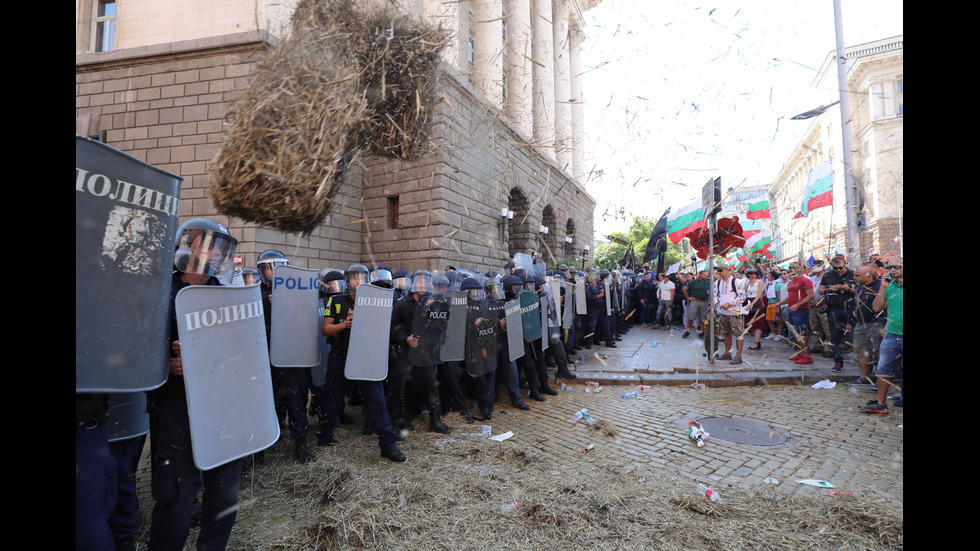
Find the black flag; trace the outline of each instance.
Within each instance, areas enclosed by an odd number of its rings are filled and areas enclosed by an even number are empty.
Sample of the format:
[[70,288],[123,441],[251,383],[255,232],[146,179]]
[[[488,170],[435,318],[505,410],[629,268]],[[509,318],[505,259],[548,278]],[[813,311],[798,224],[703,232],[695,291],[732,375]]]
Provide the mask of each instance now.
[[666,217],[670,210],[669,207],[655,225],[648,242],[645,250],[643,262],[651,262],[657,259],[657,273],[664,272],[664,259],[667,248],[667,241],[668,237],[666,223]]

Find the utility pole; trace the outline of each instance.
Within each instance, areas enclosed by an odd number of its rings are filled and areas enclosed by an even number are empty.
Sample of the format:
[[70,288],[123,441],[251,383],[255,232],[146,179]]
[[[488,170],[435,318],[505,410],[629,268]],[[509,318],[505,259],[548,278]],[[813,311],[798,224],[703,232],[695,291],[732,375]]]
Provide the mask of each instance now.
[[847,80],[847,73],[841,15],[841,5],[840,0],[834,0],[835,20],[836,48],[840,101],[841,125],[845,186],[845,190],[848,254],[851,266],[858,266],[863,258],[860,245],[860,234],[858,226],[858,209],[859,205],[857,189],[853,174],[853,160],[851,142],[851,127],[850,123],[851,113],[849,105],[849,90]]

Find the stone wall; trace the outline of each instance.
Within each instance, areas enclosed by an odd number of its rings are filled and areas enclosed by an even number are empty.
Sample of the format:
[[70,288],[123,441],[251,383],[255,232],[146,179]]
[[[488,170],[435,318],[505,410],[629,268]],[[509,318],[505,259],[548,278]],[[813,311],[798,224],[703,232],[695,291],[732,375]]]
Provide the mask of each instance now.
[[[336,198],[336,206],[324,224],[308,236],[288,234],[217,214],[209,198],[208,167],[221,142],[223,120],[235,96],[247,87],[256,64],[272,39],[262,31],[151,47],[76,56],[76,133],[94,135],[101,131],[107,144],[146,162],[183,177],[179,215],[181,222],[194,216],[212,217],[226,224],[240,241],[239,250],[245,266],[253,266],[258,253],[270,248],[282,251],[296,266],[344,268],[353,263],[385,263],[395,269],[436,269],[449,264],[486,270],[498,268],[516,252],[540,251],[549,264],[563,257],[566,228],[574,227],[575,248],[591,245],[594,199],[546,156],[528,144],[530,140],[450,67],[444,65],[434,107],[437,111],[432,130],[433,148],[425,158],[411,163],[363,155],[355,162]],[[548,245],[558,249],[550,256],[540,242],[538,230],[548,210],[550,227]],[[514,219],[502,224],[500,212],[504,206],[515,212]]]

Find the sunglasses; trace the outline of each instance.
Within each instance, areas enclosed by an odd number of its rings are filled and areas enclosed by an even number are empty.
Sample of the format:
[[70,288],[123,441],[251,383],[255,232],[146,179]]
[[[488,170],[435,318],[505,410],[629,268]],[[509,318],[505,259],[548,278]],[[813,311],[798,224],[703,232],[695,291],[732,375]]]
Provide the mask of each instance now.
[[889,270],[893,270],[900,269],[903,267],[900,265],[888,265],[890,266],[885,266],[884,269]]
[[841,266],[839,267],[835,267],[832,269],[837,270],[845,270],[848,268],[845,266]]

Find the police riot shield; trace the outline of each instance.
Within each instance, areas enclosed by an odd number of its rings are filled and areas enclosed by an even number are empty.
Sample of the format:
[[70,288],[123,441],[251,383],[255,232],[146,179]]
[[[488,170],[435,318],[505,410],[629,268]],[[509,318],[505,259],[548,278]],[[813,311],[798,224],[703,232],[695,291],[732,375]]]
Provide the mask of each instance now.
[[575,275],[574,295],[575,315],[588,315],[586,296],[586,280],[584,275]]
[[[320,333],[318,338],[320,354],[320,361],[317,366],[311,368],[311,381],[313,385],[318,386],[324,385],[326,381],[326,374],[331,345],[328,341],[328,338]],[[325,316],[326,299],[318,301],[318,310],[320,327],[322,327],[322,321]]]
[[145,392],[133,392],[129,393],[111,393],[109,399],[110,408],[106,426],[108,441],[113,442],[141,436],[149,432],[149,417],[146,410],[147,404],[147,397]]
[[441,362],[454,361],[463,361],[466,357],[465,347],[466,343],[467,292],[457,290],[452,292],[452,298],[449,299],[450,303],[449,315],[444,344],[441,349]]
[[275,267],[272,280],[272,303],[270,341],[270,360],[272,365],[278,367],[311,367],[318,366],[320,362],[320,343],[322,318],[319,314],[320,306],[318,281],[320,273],[316,270],[287,265],[280,265]]
[[391,319],[393,303],[394,290],[380,287],[366,283],[360,283],[356,291],[350,337],[345,367],[345,378],[352,380],[381,381],[387,377],[389,352]]
[[605,290],[604,296],[605,296],[606,313],[607,317],[612,315],[612,304],[611,281],[611,276],[607,276],[607,277],[603,279],[601,283]]
[[516,253],[513,259],[513,263],[515,264],[514,270],[523,269],[527,273],[531,273],[534,269],[534,260],[529,254],[523,253]]
[[279,438],[279,425],[275,410],[260,286],[232,287],[201,285],[185,287],[178,292],[175,303],[190,423],[190,432],[195,465],[203,471],[266,449]]
[[510,361],[514,361],[524,355],[524,344],[521,302],[519,298],[505,303],[504,308],[504,312],[507,331],[507,340],[509,356]]
[[521,318],[523,333],[523,338],[525,342],[531,342],[541,338],[542,331],[540,305],[538,294],[536,292],[528,290],[522,290],[518,296],[521,306]]
[[169,305],[181,177],[168,173],[94,140],[76,135],[76,256],[75,264],[76,360],[76,392],[123,392],[152,390],[167,380],[170,345],[168,341]]
[[409,348],[409,362],[415,367],[438,365],[441,361],[441,349],[444,343],[449,316],[450,305],[438,295],[426,294],[420,297],[414,315],[412,334],[418,339],[418,346]]
[[573,329],[574,325],[574,286],[567,283],[563,283],[565,295],[564,296],[564,306],[562,310],[562,328],[568,330]]
[[539,301],[540,322],[542,329],[541,348],[542,352],[548,348],[550,340],[550,334],[548,310],[549,308],[547,297],[540,297]]
[[491,372],[496,368],[497,328],[497,319],[490,311],[486,301],[470,301],[466,310],[466,321],[464,325],[466,332],[466,341],[465,368],[468,375],[475,377],[479,377]]

